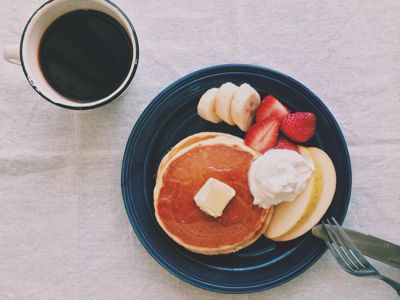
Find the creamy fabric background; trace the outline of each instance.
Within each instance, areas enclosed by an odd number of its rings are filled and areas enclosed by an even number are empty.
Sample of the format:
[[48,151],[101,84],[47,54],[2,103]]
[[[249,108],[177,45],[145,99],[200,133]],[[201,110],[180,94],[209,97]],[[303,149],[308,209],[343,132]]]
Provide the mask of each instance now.
[[[249,63],[263,65],[288,74],[303,83],[320,96],[336,117],[348,142],[353,168],[353,192],[345,225],[400,244],[400,26],[400,0],[371,1],[361,0],[343,1],[240,1],[173,1],[115,0],[131,19],[138,33],[140,46],[140,60],[137,74],[127,92],[117,101],[92,111],[77,112],[58,108],[41,99],[28,84],[20,67],[1,61],[0,104],[0,299],[300,299],[397,299],[393,290],[380,281],[353,277],[340,270],[328,252],[302,275],[286,284],[268,291],[247,295],[225,295],[204,291],[180,281],[158,265],[144,249],[134,234],[125,212],[120,191],[120,167],[125,144],[135,121],[146,106],[164,87],[187,73],[207,66],[224,63]],[[42,1],[5,0],[0,9],[1,22],[0,45],[18,42],[25,23]],[[377,263],[382,272],[400,282],[400,271]]]

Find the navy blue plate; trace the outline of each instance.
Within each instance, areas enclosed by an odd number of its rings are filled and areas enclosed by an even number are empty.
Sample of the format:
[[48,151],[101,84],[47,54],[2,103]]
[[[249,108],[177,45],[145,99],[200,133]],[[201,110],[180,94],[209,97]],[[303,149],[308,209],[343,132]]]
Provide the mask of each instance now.
[[279,98],[291,111],[311,111],[317,115],[317,133],[307,144],[322,148],[332,158],[337,172],[337,186],[334,199],[325,217],[335,217],[338,221],[343,222],[349,202],[351,190],[351,166],[346,143],[339,127],[333,116],[319,98],[303,85],[288,76],[266,68],[250,65],[221,65],[200,70],[186,76],[170,85],[157,96],[144,111],[134,126],[126,146],[122,167],[122,193],[129,219],[139,239],[150,254],[165,268],[180,279],[199,287],[214,291],[229,293],[246,293],[268,289],[288,281],[303,272],[315,262],[326,250],[325,244],[309,233],[293,241],[277,243],[262,237],[252,245],[236,253],[228,255],[208,256],[191,253],[171,240],[159,226],[155,218],[153,203],[153,192],[157,168],[163,156],[178,142],[189,135],[204,131],[224,132],[243,137],[243,133],[237,128],[223,123],[215,124],[202,120],[196,113],[197,103],[203,93],[210,88],[219,86],[228,81],[238,84],[246,82],[255,88],[262,97],[270,93]]

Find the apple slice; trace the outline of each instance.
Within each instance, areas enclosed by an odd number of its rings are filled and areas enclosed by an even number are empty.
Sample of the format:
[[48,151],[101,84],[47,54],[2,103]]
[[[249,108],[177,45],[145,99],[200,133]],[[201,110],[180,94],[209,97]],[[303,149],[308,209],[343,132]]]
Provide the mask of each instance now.
[[310,147],[308,150],[313,159],[315,167],[315,181],[317,201],[306,213],[292,229],[283,235],[275,239],[277,241],[286,241],[294,239],[302,235],[312,229],[321,219],[329,207],[333,199],[336,188],[336,174],[334,166],[330,158],[325,152],[318,148]]
[[[265,233],[264,233],[266,237],[273,240],[283,235],[288,232],[298,223],[308,210],[311,203],[311,200],[315,198],[315,171],[308,180],[304,189],[293,201],[289,202],[283,202],[275,206],[275,209],[273,214],[272,219]],[[307,159],[312,160],[311,155],[305,147],[299,147],[300,154]]]
[[265,225],[266,223],[268,227],[270,223],[271,222],[274,210],[274,206],[271,206],[269,209],[269,211],[266,218],[265,223]]

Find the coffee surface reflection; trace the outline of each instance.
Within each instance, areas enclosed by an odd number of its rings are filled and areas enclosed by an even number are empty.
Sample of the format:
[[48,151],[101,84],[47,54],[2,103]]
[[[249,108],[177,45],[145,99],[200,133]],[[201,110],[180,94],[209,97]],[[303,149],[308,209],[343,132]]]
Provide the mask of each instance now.
[[107,97],[121,85],[128,75],[132,63],[133,47],[128,34],[118,21],[103,13],[93,10],[78,10],[63,15],[50,24],[41,39],[39,51],[39,61],[41,69],[46,80],[53,89],[63,96],[77,102],[91,102]]

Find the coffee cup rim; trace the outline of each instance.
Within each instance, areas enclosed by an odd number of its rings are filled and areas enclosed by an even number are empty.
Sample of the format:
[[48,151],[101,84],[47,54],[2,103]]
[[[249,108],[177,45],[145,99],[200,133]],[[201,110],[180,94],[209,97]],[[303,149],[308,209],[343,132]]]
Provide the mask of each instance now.
[[133,67],[132,71],[129,75],[128,79],[123,86],[118,88],[120,90],[109,98],[107,96],[104,101],[98,102],[100,100],[92,101],[96,104],[91,105],[79,106],[78,101],[76,106],[72,104],[74,101],[70,99],[71,105],[57,102],[52,100],[43,93],[40,90],[33,82],[30,78],[28,73],[25,67],[23,53],[23,45],[26,32],[32,20],[39,11],[56,0],[48,0],[35,10],[27,22],[25,26],[21,36],[19,49],[20,55],[21,64],[24,74],[32,88],[43,98],[49,102],[60,107],[69,109],[74,110],[87,110],[97,108],[109,103],[117,98],[127,89],[136,73],[139,61],[139,45],[136,31],[132,23],[128,17],[123,10],[119,8],[116,4],[109,0],[102,0],[105,2],[114,7],[121,15],[126,21],[130,28],[132,32],[133,39],[132,41],[135,45],[134,49],[135,53],[133,61],[132,60]]

